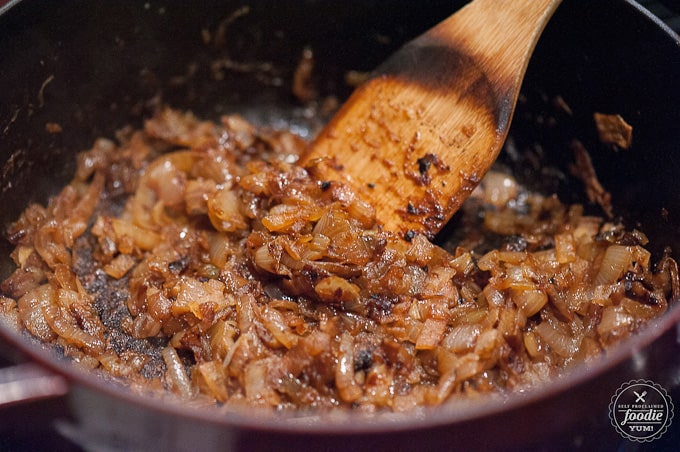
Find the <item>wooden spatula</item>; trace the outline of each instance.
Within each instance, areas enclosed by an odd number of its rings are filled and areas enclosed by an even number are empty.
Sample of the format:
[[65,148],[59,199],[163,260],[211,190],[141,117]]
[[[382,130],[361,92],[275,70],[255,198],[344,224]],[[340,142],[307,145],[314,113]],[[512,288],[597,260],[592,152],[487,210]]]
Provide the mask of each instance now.
[[495,160],[505,140],[526,68],[537,40],[561,0],[474,0],[452,16],[403,47],[375,71],[367,82],[359,87],[312,144],[302,163],[324,180],[344,180],[359,190],[361,196],[376,207],[377,218],[385,227],[407,238],[418,232],[433,238],[468,196]]

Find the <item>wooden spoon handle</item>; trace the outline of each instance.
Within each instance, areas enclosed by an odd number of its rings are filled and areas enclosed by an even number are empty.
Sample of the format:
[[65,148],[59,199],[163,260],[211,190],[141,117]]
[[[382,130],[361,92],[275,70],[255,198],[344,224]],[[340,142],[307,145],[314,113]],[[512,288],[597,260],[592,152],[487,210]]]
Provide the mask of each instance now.
[[495,160],[506,137],[523,77],[531,54],[545,25],[561,0],[475,0],[431,30],[410,42],[377,69],[369,80],[360,86],[312,144],[302,163],[320,179],[344,181],[354,186],[363,198],[375,206],[377,219],[387,228],[408,238],[419,232],[432,238],[456,211]]

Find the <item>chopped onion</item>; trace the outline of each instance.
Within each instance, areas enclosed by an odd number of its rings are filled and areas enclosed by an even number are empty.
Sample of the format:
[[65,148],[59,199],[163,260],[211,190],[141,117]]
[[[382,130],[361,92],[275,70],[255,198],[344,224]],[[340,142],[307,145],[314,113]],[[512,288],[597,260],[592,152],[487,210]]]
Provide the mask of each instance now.
[[157,320],[148,313],[142,313],[134,319],[132,327],[132,336],[138,338],[144,338],[155,337],[160,333],[162,326],[161,322]]
[[172,347],[166,347],[162,349],[161,354],[166,367],[166,373],[167,383],[173,391],[185,399],[191,398],[192,394],[191,382],[178,355],[176,350]]
[[443,340],[442,346],[455,352],[461,352],[471,350],[474,346],[481,331],[481,326],[477,324],[463,324],[452,328]]
[[311,239],[304,245],[306,245],[303,249],[301,259],[306,260],[319,260],[326,256],[329,247],[331,243],[330,238],[322,234],[312,234]]
[[274,406],[278,402],[278,398],[271,387],[268,380],[270,372],[267,361],[260,360],[250,362],[245,366],[242,377],[243,385],[247,399],[252,402],[259,403],[266,403]]
[[510,176],[501,172],[495,171],[489,171],[485,176],[482,182],[484,198],[485,201],[497,207],[503,207],[511,200],[516,198],[518,194],[518,186],[515,180]]
[[439,345],[446,330],[447,321],[443,320],[426,319],[416,341],[416,350],[429,350],[433,349]]
[[479,356],[483,358],[487,358],[491,357],[502,339],[498,331],[494,329],[487,329],[482,331],[478,337],[475,345],[474,352]]
[[290,349],[297,343],[298,337],[290,331],[290,328],[285,323],[283,316],[276,309],[272,309],[265,307],[262,313],[262,319],[264,324],[270,332],[285,348]]
[[523,342],[527,352],[532,358],[536,358],[542,355],[543,351],[538,340],[533,332],[528,331],[523,334]]
[[[238,117],[225,117],[222,124],[198,121],[194,116],[165,109],[148,121],[144,131],[120,131],[119,143],[101,142],[81,157],[75,179],[45,206],[31,204],[7,231],[17,269],[0,286],[0,314],[11,323],[56,347],[79,367],[99,368],[132,384],[133,390],[166,389],[188,399],[216,404],[258,406],[281,411],[297,409],[312,413],[346,409],[370,413],[466,400],[486,394],[503,394],[548,382],[573,364],[585,362],[665,311],[670,301],[680,297],[680,272],[668,249],[654,268],[644,234],[617,223],[583,215],[583,205],[564,206],[556,196],[543,196],[520,188],[511,176],[492,172],[464,207],[452,254],[420,234],[401,233],[409,242],[378,225],[371,201],[346,183],[321,179],[321,163],[302,168],[293,162],[305,151],[302,142],[290,133],[257,129]],[[436,216],[436,206],[425,203],[416,207]],[[397,171],[399,162],[383,162]]]
[[35,336],[44,341],[48,341],[53,339],[57,336],[46,320],[44,312],[44,308],[56,302],[57,293],[57,289],[47,283],[29,291],[17,301],[19,316],[24,326]]
[[[156,192],[157,199],[166,206],[173,206],[182,202],[184,198],[187,181],[187,176],[185,172],[177,168],[171,159],[161,158],[156,161],[147,169],[143,181],[145,183]],[[191,162],[186,165],[189,169],[194,159],[188,157]]]
[[342,278],[335,276],[329,276],[318,282],[314,288],[316,293],[322,301],[329,302],[345,302],[343,303],[358,302],[360,295],[360,291],[359,287]]
[[199,385],[203,386],[207,389],[205,392],[212,396],[217,400],[221,402],[226,402],[229,398],[227,382],[223,367],[218,363],[214,361],[208,361],[196,365],[196,377],[199,381]]
[[611,284],[614,283],[621,278],[632,262],[632,255],[630,247],[618,245],[610,245],[605,252],[600,268],[594,280],[595,285]]
[[130,255],[126,254],[119,254],[108,264],[104,266],[104,271],[110,276],[116,279],[120,279],[136,264],[136,260]]
[[93,354],[98,355],[104,350],[105,344],[102,338],[97,337],[82,330],[77,324],[75,320],[65,309],[61,308],[54,303],[47,303],[42,309],[45,320],[53,331],[60,337],[80,348],[86,348]]
[[230,243],[231,243],[225,234],[213,233],[208,236],[209,249],[208,250],[211,263],[220,269],[224,267],[231,252]]
[[602,317],[600,322],[597,327],[597,332],[606,342],[610,342],[614,338],[618,338],[628,335],[635,320],[632,315],[627,312],[622,305],[606,307],[602,312]]
[[564,234],[556,234],[554,239],[555,241],[555,254],[557,261],[561,264],[568,263],[574,261],[576,257],[576,248],[574,240],[572,235],[566,233]]
[[543,291],[535,289],[529,290],[512,291],[512,299],[525,317],[530,317],[539,312],[546,304],[548,300],[547,294]]
[[550,325],[549,322],[542,322],[535,326],[535,332],[548,347],[559,355],[565,358],[571,357],[577,350],[577,345],[573,339]]
[[240,209],[240,202],[237,194],[232,190],[222,188],[217,190],[207,201],[208,209],[208,214],[211,222],[218,231],[225,232],[234,232],[241,229],[245,229],[249,226],[247,220]]
[[65,264],[70,265],[71,261],[71,255],[64,242],[63,230],[61,226],[55,222],[50,222],[39,229],[36,234],[35,239],[35,248],[40,256],[50,268],[54,268],[59,264]]
[[234,346],[234,339],[237,333],[235,325],[229,322],[223,320],[219,320],[209,329],[207,333],[210,339],[210,350],[214,359],[224,359],[228,353]]
[[349,214],[360,222],[362,226],[366,228],[370,228],[374,225],[375,221],[375,211],[372,205],[356,197],[352,202],[348,205],[347,210]]
[[110,221],[118,241],[123,241],[126,237],[131,239],[136,246],[143,250],[150,250],[152,249],[161,242],[161,236],[155,232],[117,218],[112,218]]
[[335,367],[335,381],[340,395],[344,401],[349,402],[357,401],[363,394],[361,387],[356,382],[354,372],[353,339],[349,333],[345,332],[341,337],[339,346],[337,363]]

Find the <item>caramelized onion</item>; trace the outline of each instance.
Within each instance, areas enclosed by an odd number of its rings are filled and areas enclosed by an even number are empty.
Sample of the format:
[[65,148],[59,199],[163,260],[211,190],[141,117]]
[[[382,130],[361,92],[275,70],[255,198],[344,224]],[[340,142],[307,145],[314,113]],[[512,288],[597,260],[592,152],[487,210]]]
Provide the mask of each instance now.
[[462,324],[451,329],[442,342],[442,346],[455,352],[468,351],[474,347],[476,340],[481,331],[481,326],[477,324]]
[[599,271],[595,277],[594,282],[597,285],[612,284],[622,277],[624,273],[631,263],[633,258],[630,247],[618,245],[611,245],[605,251]]
[[318,282],[314,289],[321,300],[325,302],[355,302],[359,299],[360,291],[358,287],[344,279],[336,276],[330,276]]
[[289,328],[285,323],[283,316],[275,309],[264,308],[262,315],[263,323],[271,333],[285,348],[289,349],[297,343],[299,337],[291,333]]
[[341,338],[338,353],[338,358],[335,373],[335,381],[340,395],[345,402],[352,402],[358,399],[362,396],[363,392],[355,380],[354,367],[353,344],[352,338],[348,333],[344,333]]
[[192,394],[191,382],[175,349],[171,347],[166,347],[162,349],[161,354],[166,367],[166,371],[167,383],[171,389],[184,398],[190,398]]
[[112,218],[110,221],[118,242],[122,242],[126,239],[130,239],[134,245],[138,247],[142,250],[150,250],[152,249],[161,242],[161,236],[155,232],[117,218]]
[[57,336],[49,325],[46,319],[44,309],[50,305],[56,303],[57,290],[49,284],[45,284],[31,290],[19,299],[17,303],[18,307],[19,316],[24,326],[35,336],[44,341],[48,341]]
[[238,230],[247,228],[248,224],[245,217],[240,210],[240,202],[236,193],[231,190],[222,188],[217,190],[208,200],[207,204],[208,208],[208,214],[211,222],[218,231],[225,232],[234,232]]
[[196,377],[199,381],[198,385],[206,388],[205,392],[213,397],[220,402],[224,402],[228,400],[229,396],[227,389],[227,380],[222,366],[218,363],[214,361],[210,361],[198,364],[197,363],[196,369],[197,373]]
[[625,311],[624,307],[619,305],[620,306],[609,306],[602,311],[602,318],[597,327],[598,334],[607,342],[611,342],[613,339],[627,336],[634,324],[634,318],[632,315]]
[[548,295],[542,291],[534,289],[527,290],[520,290],[513,293],[513,300],[524,316],[529,317],[539,312],[544,307],[548,300]]
[[446,329],[446,321],[442,320],[427,319],[424,324],[416,341],[416,350],[430,350],[436,348],[441,341]]
[[86,332],[79,327],[75,319],[70,315],[66,309],[58,307],[56,303],[46,303],[42,308],[45,320],[52,330],[68,342],[78,347],[87,349],[96,356],[103,351],[105,345],[102,339]]
[[258,129],[237,116],[225,117],[221,123],[202,121],[189,114],[162,108],[140,131],[126,130],[117,134],[121,144],[101,140],[79,158],[75,179],[45,205],[30,204],[7,232],[17,269],[0,285],[0,313],[7,322],[58,348],[77,365],[90,369],[97,367],[131,386],[134,391],[167,390],[186,400],[211,401],[226,410],[238,404],[264,407],[276,411],[300,409],[310,412],[346,409],[368,412],[406,410],[530,388],[550,381],[573,366],[596,357],[667,310],[670,301],[680,298],[680,272],[668,249],[654,266],[645,235],[613,221],[585,215],[583,205],[564,205],[557,197],[532,193],[507,174],[492,171],[462,209],[453,238],[439,247],[420,234],[405,241],[376,222],[374,208],[348,184],[316,179],[316,166],[302,168],[293,164],[305,150],[304,143],[289,132]]
[[547,346],[561,356],[565,358],[571,357],[577,350],[577,345],[574,340],[574,339],[550,325],[549,322],[541,322],[534,328],[536,333]]

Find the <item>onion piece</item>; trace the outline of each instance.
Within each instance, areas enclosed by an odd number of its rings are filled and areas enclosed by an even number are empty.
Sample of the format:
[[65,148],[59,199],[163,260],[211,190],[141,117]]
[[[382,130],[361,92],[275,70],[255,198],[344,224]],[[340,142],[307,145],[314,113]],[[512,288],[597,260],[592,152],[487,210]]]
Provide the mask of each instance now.
[[[170,158],[159,158],[149,166],[144,175],[143,180],[149,187],[155,191],[158,201],[166,206],[173,206],[182,202],[184,198],[187,181],[187,176],[185,172],[177,168]],[[193,159],[189,160],[193,163]]]
[[537,325],[534,329],[535,332],[548,347],[559,355],[564,358],[568,358],[574,355],[577,350],[577,344],[574,339],[568,336],[562,332],[551,326],[549,322],[543,321]]
[[576,256],[576,245],[574,239],[572,235],[567,233],[562,234],[556,234],[554,238],[555,244],[555,254],[557,261],[561,264],[569,263],[575,260]]
[[543,350],[540,344],[535,335],[533,331],[528,331],[523,334],[523,343],[525,347],[528,354],[533,358],[537,358],[543,355]]
[[441,340],[446,330],[447,322],[444,320],[426,319],[416,341],[416,350],[431,350],[437,347]]
[[148,338],[157,336],[160,332],[162,327],[161,323],[148,313],[142,313],[136,317],[132,323],[132,328],[131,335],[136,338]]
[[192,389],[190,380],[180,359],[176,350],[172,347],[166,347],[161,350],[161,355],[165,364],[166,368],[165,374],[167,383],[171,389],[182,397],[187,399],[192,397]]
[[104,271],[110,276],[115,279],[119,279],[123,277],[127,272],[133,268],[136,263],[136,261],[131,255],[127,254],[118,254],[111,262],[104,266]]
[[209,211],[207,202],[210,197],[213,196],[217,189],[217,184],[212,179],[191,179],[186,182],[186,188],[184,195],[185,210],[188,215],[206,215]]
[[289,349],[296,345],[299,337],[292,333],[289,328],[280,312],[274,309],[265,306],[262,313],[262,319],[263,323],[268,330],[285,348]]
[[452,328],[442,341],[442,346],[445,348],[455,352],[461,352],[473,349],[477,338],[481,331],[481,326],[477,324],[463,324]]
[[81,236],[86,230],[91,216],[104,188],[106,180],[105,174],[97,170],[91,182],[88,186],[84,194],[77,203],[64,222],[63,227],[63,235],[65,244],[67,248],[71,248],[77,238]]
[[489,171],[482,180],[482,184],[484,201],[498,208],[503,207],[511,200],[516,198],[518,195],[518,185],[514,178],[502,172],[496,171]]
[[280,265],[278,261],[272,254],[269,249],[268,245],[263,245],[256,249],[253,254],[253,263],[260,269],[268,272],[274,274],[278,274]]
[[64,339],[68,342],[80,348],[85,348],[95,355],[101,354],[104,350],[105,344],[102,338],[97,337],[81,329],[77,324],[75,319],[67,312],[65,308],[61,308],[55,303],[46,303],[42,308],[45,320],[53,331],[60,337]]
[[594,279],[594,285],[613,284],[620,279],[631,264],[633,256],[630,247],[619,245],[610,245],[606,250],[598,272]]
[[43,341],[49,341],[54,339],[57,335],[49,325],[46,320],[43,309],[49,305],[56,303],[57,290],[53,285],[45,284],[29,291],[19,299],[17,303],[19,316],[21,321],[28,331]]
[[310,260],[314,261],[319,260],[326,256],[331,242],[330,238],[322,234],[313,234],[308,242],[306,242],[302,252],[301,259],[304,260]]
[[208,214],[211,222],[215,229],[221,232],[234,232],[238,230],[246,229],[248,225],[247,219],[240,210],[240,201],[238,196],[235,191],[223,188],[218,190],[207,200]]
[[246,397],[250,402],[260,404],[276,405],[279,401],[279,397],[274,391],[270,384],[269,377],[271,373],[267,360],[255,360],[248,363],[243,370],[241,378]]
[[482,331],[478,337],[475,345],[474,352],[481,358],[490,358],[493,356],[494,352],[498,350],[498,346],[502,340],[500,333],[494,329],[487,329]]
[[262,220],[262,224],[271,232],[290,232],[292,227],[300,221],[317,221],[322,215],[322,210],[312,206],[284,204],[278,204],[270,209],[268,213]]
[[46,279],[45,272],[37,268],[30,267],[29,269],[17,268],[0,286],[2,293],[16,299],[18,299],[30,291],[40,286]]
[[374,207],[370,204],[356,197],[352,201],[347,207],[347,211],[353,218],[358,220],[364,228],[371,228],[375,223],[375,211]]
[[199,320],[203,319],[205,312],[202,308],[203,305],[214,305],[219,309],[227,305],[228,301],[224,295],[224,283],[218,280],[210,279],[204,282],[194,278],[186,276],[182,276],[172,290],[175,297],[172,303],[171,311],[173,315],[177,317],[187,313],[191,313]]
[[139,247],[142,250],[151,250],[161,242],[161,235],[151,230],[146,229],[137,225],[118,218],[111,218],[110,222],[116,235],[118,242],[123,241],[126,237],[132,240],[135,246]]
[[634,317],[626,311],[622,305],[618,305],[616,306],[607,306],[602,312],[602,317],[600,322],[597,327],[597,331],[601,338],[607,343],[611,342],[614,339],[624,337],[630,333],[635,321]]
[[234,346],[237,332],[236,327],[232,322],[228,322],[224,320],[218,320],[207,332],[210,343],[210,348],[213,359],[219,359],[223,360]]
[[231,253],[232,252],[229,239],[225,234],[215,233],[210,233],[208,236],[208,243],[209,247],[208,250],[210,261],[215,266],[220,269],[224,268]]
[[329,276],[318,282],[314,288],[316,293],[322,301],[326,302],[343,303],[356,303],[360,298],[360,291],[359,287],[342,278],[335,276]]
[[196,374],[197,386],[206,388],[205,392],[220,402],[226,402],[229,398],[229,394],[227,388],[227,379],[222,365],[214,361],[208,361],[196,365]]
[[337,363],[335,367],[335,382],[341,398],[347,402],[353,402],[359,399],[363,395],[363,391],[355,379],[353,348],[353,338],[348,332],[344,332],[341,337],[338,353]]
[[529,290],[511,291],[513,301],[525,317],[530,317],[539,312],[546,304],[548,300],[547,294],[543,291],[535,289]]
[[64,239],[64,231],[61,225],[55,221],[51,221],[43,226],[36,232],[34,245],[36,250],[40,256],[50,268],[54,268],[59,264],[71,265],[71,254],[67,248]]
[[22,324],[17,307],[17,303],[14,299],[0,295],[0,323],[17,333],[21,330],[21,324]]

